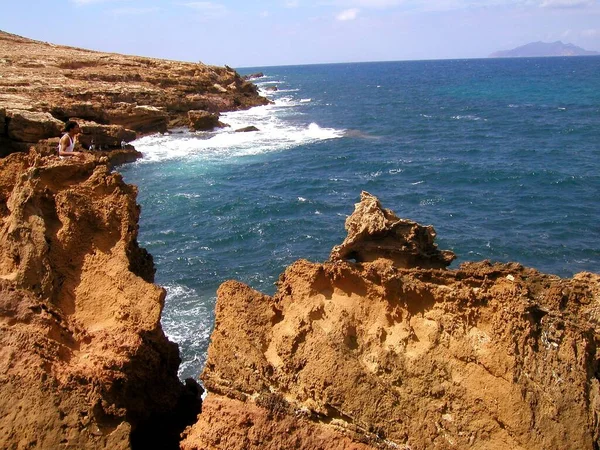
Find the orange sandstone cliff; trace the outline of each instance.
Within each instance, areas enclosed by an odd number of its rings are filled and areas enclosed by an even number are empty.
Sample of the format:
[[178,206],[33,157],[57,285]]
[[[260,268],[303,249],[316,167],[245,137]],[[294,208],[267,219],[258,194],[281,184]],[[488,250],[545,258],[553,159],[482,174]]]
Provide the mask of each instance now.
[[[136,203],[137,189],[124,183],[111,167],[141,156],[133,148],[120,148],[140,134],[163,131],[175,126],[203,129],[219,126],[218,112],[245,108],[269,102],[232,69],[91,51],[35,41],[0,31],[0,157],[0,184],[0,449],[80,449],[179,448],[180,432],[193,421],[200,409],[200,387],[191,379],[182,384],[176,375],[180,360],[177,346],[167,340],[159,324],[166,292],[154,284],[153,258],[137,244],[139,207]],[[84,160],[61,160],[54,155],[62,127],[71,118],[81,124],[80,144],[86,149],[93,143],[97,151],[86,153]]]
[[42,156],[34,150],[28,154],[15,153],[0,161],[0,448],[13,449],[103,449],[151,448],[143,443],[152,442],[162,448],[177,448],[178,433],[199,412],[198,387],[191,383],[188,390],[177,378],[179,356],[177,347],[164,336],[159,322],[166,291],[153,284],[154,268],[151,256],[137,245],[139,207],[136,203],[136,188],[127,184],[103,162],[90,155],[80,162]]
[[347,222],[348,238],[332,251],[331,261],[321,264],[298,260],[280,276],[278,291],[272,298],[232,280],[219,287],[216,309],[216,322],[202,379],[208,391],[196,423],[187,429],[181,447],[186,450],[245,449],[522,449],[598,449],[599,442],[600,386],[598,380],[598,355],[600,307],[600,275],[584,272],[565,280],[515,264],[467,263],[454,270],[444,269],[455,256],[450,252],[438,250],[433,242],[434,230],[397,217],[366,192]]

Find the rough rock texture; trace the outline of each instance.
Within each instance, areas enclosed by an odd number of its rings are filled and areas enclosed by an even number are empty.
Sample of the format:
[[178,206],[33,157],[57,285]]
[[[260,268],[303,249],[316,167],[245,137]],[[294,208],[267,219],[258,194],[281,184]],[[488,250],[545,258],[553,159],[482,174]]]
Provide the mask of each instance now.
[[245,126],[247,127],[240,128],[235,130],[235,132],[251,132],[260,131],[257,127],[253,126]]
[[376,197],[364,191],[361,194],[361,201],[355,205],[355,212],[347,218],[345,226],[348,235],[342,244],[333,248],[330,257],[331,261],[350,259],[359,262],[369,262],[382,257],[392,260],[397,267],[408,267],[445,268],[457,257],[452,251],[440,251],[434,243],[436,234],[432,226],[423,226],[409,220],[398,218],[392,211],[383,208]]
[[[209,390],[197,423],[187,429],[182,449],[332,449],[345,448],[446,449],[597,449],[599,444],[600,386],[598,380],[598,349],[600,325],[600,275],[583,272],[566,280],[514,264],[468,263],[455,270],[397,266],[389,234],[380,260],[369,243],[369,262],[357,263],[341,260],[320,264],[298,260],[280,278],[277,293],[272,298],[232,280],[219,287],[216,309],[216,322],[202,379]],[[395,230],[396,217],[376,206],[372,197],[365,195],[357,210],[376,236],[384,229]],[[392,233],[401,248],[406,246],[405,234]],[[368,233],[358,232],[365,243]],[[412,233],[419,243],[423,234]]]
[[222,125],[219,121],[219,115],[216,113],[211,113],[207,111],[197,110],[188,111],[189,126],[190,130],[195,131],[200,131],[211,130]]
[[176,448],[178,429],[167,418],[174,417],[185,422],[185,410],[198,412],[198,405],[177,378],[179,359],[177,346],[166,339],[159,323],[166,292],[153,284],[154,268],[151,256],[137,245],[139,207],[136,203],[136,188],[125,184],[120,175],[109,171],[108,159],[87,155],[84,161],[64,160],[34,150],[29,154],[14,154],[0,160],[0,363],[0,449],[55,449],[66,448],[89,449],[127,449],[137,442],[137,448],[151,448],[143,444],[151,441],[163,448]]
[[60,135],[61,131],[65,124],[59,120],[54,118],[51,114],[42,112],[34,112],[22,110],[9,111],[7,117],[7,134],[10,139],[21,142],[36,142],[40,140]]
[[136,132],[117,125],[101,125],[91,122],[81,120],[77,123],[80,125],[81,133],[77,141],[85,148],[89,148],[93,144],[95,149],[103,149],[116,148],[121,146],[123,142],[127,143],[136,139]]
[[[54,136],[47,133],[48,115],[63,123],[72,117],[102,125],[116,125],[139,133],[162,132],[171,126],[188,126],[187,112],[191,110],[205,110],[213,113],[247,108],[268,103],[267,99],[258,95],[257,87],[246,81],[231,68],[210,66],[199,63],[188,63],[91,51],[35,41],[0,31],[0,143],[10,147],[12,151],[25,151],[38,140]],[[17,122],[17,118],[26,117],[41,113],[37,124]],[[5,115],[10,131],[10,139],[2,130]]]

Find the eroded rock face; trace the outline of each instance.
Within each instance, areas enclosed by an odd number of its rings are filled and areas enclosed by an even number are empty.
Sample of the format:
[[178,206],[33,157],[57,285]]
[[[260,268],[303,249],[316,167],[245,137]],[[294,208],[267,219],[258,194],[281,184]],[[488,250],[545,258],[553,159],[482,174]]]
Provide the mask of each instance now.
[[[202,379],[209,390],[197,423],[187,430],[182,449],[335,449],[339,448],[450,449],[593,449],[598,447],[600,400],[597,356],[600,309],[600,275],[585,272],[565,280],[514,264],[466,263],[456,270],[397,266],[388,237],[379,259],[370,239],[387,229],[395,239],[398,218],[368,198],[360,209],[364,227],[372,231],[353,233],[368,243],[369,262],[355,263],[339,259],[323,264],[299,261],[290,266],[280,278],[277,293],[271,298],[235,281],[226,282],[219,288],[216,309],[216,322]],[[412,232],[416,242],[398,244],[416,248],[431,238]]]
[[0,108],[0,136],[5,135],[7,134],[7,130],[5,129],[6,121],[6,112],[5,108]]
[[190,130],[195,131],[202,131],[211,130],[215,128],[220,126],[219,117],[218,113],[211,113],[207,111],[199,110],[192,110],[188,112],[189,126]]
[[[166,292],[153,284],[154,268],[151,256],[137,245],[139,208],[136,202],[136,188],[125,184],[119,174],[111,173],[107,165],[88,155],[84,161],[63,160],[33,152],[28,155],[14,154],[0,160],[0,335],[0,448],[88,448],[127,449],[144,424],[161,415],[168,417],[177,407],[185,391],[177,376],[179,358],[177,346],[166,339],[159,323]],[[156,427],[146,434],[159,443],[174,431]]]
[[8,137],[16,141],[30,143],[35,143],[40,140],[45,139],[59,135],[64,126],[64,123],[54,118],[51,114],[42,112],[35,112],[20,110],[10,111],[7,117],[8,121],[7,132]]
[[123,142],[127,143],[136,139],[136,132],[117,125],[99,125],[93,122],[79,120],[78,123],[81,130],[81,134],[78,138],[78,142],[85,148],[89,149],[93,145],[95,149],[102,149],[117,148],[121,146]]

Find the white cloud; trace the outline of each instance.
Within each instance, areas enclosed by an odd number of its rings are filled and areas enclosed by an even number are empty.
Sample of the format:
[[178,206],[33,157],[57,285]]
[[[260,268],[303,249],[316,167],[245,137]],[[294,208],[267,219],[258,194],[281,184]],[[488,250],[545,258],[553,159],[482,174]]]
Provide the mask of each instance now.
[[341,21],[346,21],[355,20],[360,10],[357,8],[350,8],[352,9],[348,9],[341,12],[336,16],[336,20]]
[[122,8],[112,9],[112,13],[116,15],[141,15],[156,12],[161,10],[161,8],[155,7],[139,8],[131,7],[129,8]]
[[594,0],[542,0],[540,6],[544,8],[557,8],[561,9],[566,8],[578,8],[590,6],[593,6],[596,1]]
[[297,8],[299,5],[299,1],[297,0],[288,0],[287,2],[286,0],[285,7],[288,8]]
[[270,12],[266,10],[259,13],[260,18],[261,17],[265,18],[270,16]]
[[385,8],[397,6],[401,4],[407,2],[400,0],[355,0],[353,3],[354,5],[367,8]]
[[398,6],[403,4],[410,3],[406,0],[333,0],[331,4],[341,7],[347,7],[351,8],[354,7],[370,9],[385,9]]
[[[334,5],[339,7],[369,9],[381,9],[379,10],[398,8],[405,10],[420,12],[444,11],[461,10],[471,8],[524,5],[531,4],[538,5],[542,2],[547,1],[569,1],[567,0],[437,0],[433,1],[419,0],[329,0],[329,4]],[[594,1],[592,0],[570,0],[573,1]]]
[[600,36],[600,30],[598,29],[586,29],[581,32],[582,35],[586,37],[593,37]]
[[129,1],[127,0],[69,0],[76,5],[80,6],[98,3],[103,3],[115,1]]
[[223,5],[211,2],[189,2],[187,3],[182,3],[181,5],[191,8],[202,13],[205,17],[210,18],[220,17],[226,15],[228,11],[226,7]]

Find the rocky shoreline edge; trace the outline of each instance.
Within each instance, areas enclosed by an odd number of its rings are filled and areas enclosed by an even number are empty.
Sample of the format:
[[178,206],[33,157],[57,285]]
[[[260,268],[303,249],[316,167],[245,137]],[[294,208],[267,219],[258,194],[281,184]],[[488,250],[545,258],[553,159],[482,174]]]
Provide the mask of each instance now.
[[[41,44],[58,65],[83,50],[53,46],[60,54],[54,56],[47,45],[0,33],[0,43],[22,44],[22,60],[3,58],[0,64],[2,91],[0,107],[3,134],[0,149],[9,155],[0,160],[0,448],[144,449],[413,449],[595,449],[600,443],[600,392],[598,358],[600,307],[600,275],[583,272],[567,280],[516,264],[466,263],[454,270],[446,269],[456,255],[437,248],[435,229],[400,218],[365,191],[346,223],[347,239],[332,250],[329,262],[297,261],[280,276],[277,293],[269,297],[233,280],[223,284],[217,293],[216,320],[202,381],[208,392],[202,403],[196,380],[178,380],[179,349],[164,336],[160,322],[166,291],[153,283],[155,270],[151,255],[137,244],[139,209],[136,186],[127,185],[112,167],[135,157],[129,149],[87,153],[81,161],[61,160],[53,154],[53,136],[39,136],[37,122],[24,120],[31,114],[54,114],[66,95],[64,89],[52,104],[52,92],[65,81],[48,82],[57,75],[34,49]],[[63,63],[75,85],[63,84],[74,93],[69,118],[86,119],[105,127],[115,126],[109,119],[82,115],[81,111],[107,111],[124,92],[118,83],[129,76],[138,87],[129,93],[132,110],[155,94],[169,124],[188,119],[185,112],[172,110],[176,76],[167,76],[162,62],[137,77],[125,74],[129,56],[111,55],[103,76],[118,73],[117,78],[89,78],[92,64]],[[114,97],[83,107],[78,93],[88,89],[95,100],[107,94],[105,82],[115,86]],[[238,107],[232,97],[206,82],[215,104]],[[17,67],[40,72],[39,83],[24,80]],[[161,78],[163,87],[149,88],[143,77]],[[105,94],[90,91],[99,82]],[[156,129],[139,126],[137,133]]]
[[40,42],[0,31],[0,157],[18,151],[25,151],[42,140],[59,137],[66,120],[77,120],[81,127],[80,145],[86,149],[117,150],[141,135],[167,131],[173,128],[186,127],[193,131],[209,130],[227,125],[219,121],[219,113],[268,104],[269,100],[259,95],[256,86],[242,77],[232,68],[98,52]]

